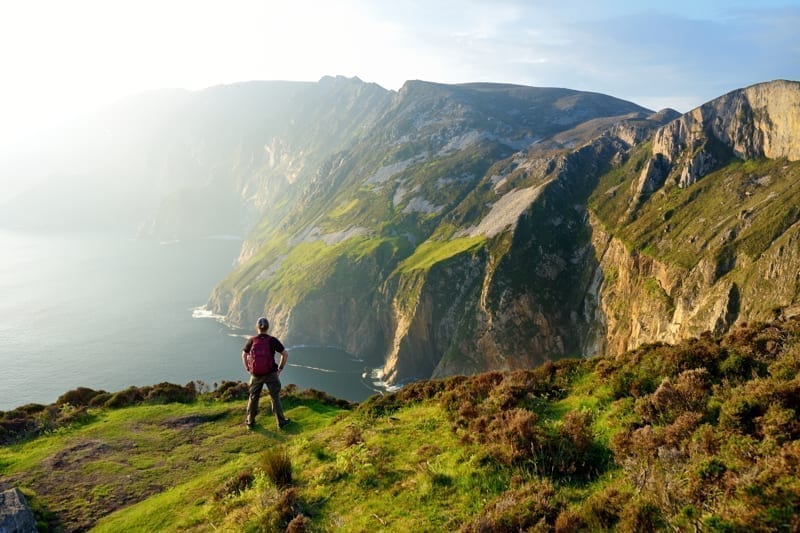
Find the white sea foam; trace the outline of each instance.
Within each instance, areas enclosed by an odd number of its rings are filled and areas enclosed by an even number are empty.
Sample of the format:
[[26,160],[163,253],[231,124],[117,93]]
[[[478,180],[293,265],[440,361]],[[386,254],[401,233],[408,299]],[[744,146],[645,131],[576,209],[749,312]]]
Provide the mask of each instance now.
[[312,366],[296,364],[288,363],[289,366],[299,368],[303,368],[312,370],[325,373],[342,373],[339,371],[335,370],[316,367]]
[[192,309],[192,318],[209,318],[214,319],[219,321],[223,321],[225,317],[214,313],[210,310],[204,305],[204,306],[197,307]]
[[390,385],[382,380],[383,376],[383,368],[375,368],[371,370],[370,377],[372,380],[372,385],[378,388],[387,392],[394,392],[401,389],[403,385]]

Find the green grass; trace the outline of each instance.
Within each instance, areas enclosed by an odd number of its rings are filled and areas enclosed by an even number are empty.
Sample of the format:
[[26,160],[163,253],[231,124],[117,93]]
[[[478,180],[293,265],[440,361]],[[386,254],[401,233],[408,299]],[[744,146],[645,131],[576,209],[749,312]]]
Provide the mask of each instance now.
[[[251,456],[255,457],[264,446],[284,442],[286,435],[273,430],[267,415],[263,419],[266,427],[254,432],[247,432],[242,423],[245,402],[223,403],[198,401],[192,404],[173,404],[131,407],[115,410],[99,410],[93,422],[74,428],[68,428],[25,442],[0,447],[0,462],[4,478],[19,479],[21,486],[31,488],[51,510],[58,512],[67,523],[82,526],[100,518],[106,509],[141,500],[170,487],[201,483],[197,476],[218,479],[217,469],[223,472]],[[310,402],[294,406],[289,402],[288,414],[310,428],[318,427],[338,414],[340,410]],[[158,512],[151,510],[143,513],[157,519]],[[167,520],[172,512],[167,509],[162,512]]]
[[426,271],[435,265],[462,253],[469,253],[479,248],[485,241],[484,237],[477,236],[475,237],[466,237],[458,238],[447,241],[428,241],[420,245],[411,256],[404,260],[398,267],[398,271],[402,273],[407,273],[418,270]]
[[[320,396],[286,392],[285,409],[296,423],[279,433],[264,412],[264,426],[250,433],[242,425],[244,402],[215,402],[205,396],[191,404],[144,405],[95,411],[84,423],[0,448],[3,480],[20,487],[34,500],[40,520],[55,525],[46,513],[57,513],[64,528],[109,531],[280,531],[302,515],[313,531],[373,531],[528,530],[536,526],[549,530],[572,523],[579,530],[618,530],[691,529],[691,523],[728,524],[735,529],[795,530],[800,485],[798,431],[793,407],[799,390],[795,377],[800,364],[800,319],[789,319],[769,324],[754,324],[719,338],[706,336],[673,346],[649,345],[618,356],[588,360],[563,360],[532,370],[489,373],[409,384],[397,393],[373,397],[353,411]],[[266,473],[265,451],[290,458],[292,486],[276,487]]]
[[635,220],[629,222],[621,218],[631,201],[632,186],[637,177],[643,155],[648,153],[645,148],[638,148],[628,163],[601,177],[589,204],[607,229],[634,249],[684,268],[692,268],[704,256],[715,261],[725,247],[728,254],[743,253],[755,260],[800,217],[800,192],[794,185],[800,177],[800,163],[783,160],[765,160],[733,161],[722,168],[703,177],[696,183],[684,189],[669,184],[652,195],[638,210]]

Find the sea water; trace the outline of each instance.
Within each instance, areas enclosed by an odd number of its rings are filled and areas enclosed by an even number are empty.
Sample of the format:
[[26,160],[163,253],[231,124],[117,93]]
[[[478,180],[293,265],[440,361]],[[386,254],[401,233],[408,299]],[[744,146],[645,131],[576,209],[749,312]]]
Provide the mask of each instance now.
[[[218,238],[164,243],[132,239],[110,233],[47,233],[0,229],[0,411],[29,403],[52,403],[62,393],[80,386],[113,392],[134,385],[150,385],[165,381],[182,384],[201,379],[211,386],[224,380],[247,380],[241,362],[241,349],[251,332],[231,329],[201,310],[213,286],[231,270],[241,244],[238,239]],[[288,346],[291,362],[280,378],[284,384],[294,383],[301,388],[314,388],[351,401],[360,401],[379,390],[367,376],[365,364],[343,351],[330,348]]]

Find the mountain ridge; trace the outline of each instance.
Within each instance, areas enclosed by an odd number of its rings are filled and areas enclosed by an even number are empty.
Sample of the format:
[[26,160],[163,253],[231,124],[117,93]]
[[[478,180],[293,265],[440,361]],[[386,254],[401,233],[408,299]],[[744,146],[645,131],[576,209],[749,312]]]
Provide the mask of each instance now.
[[625,350],[646,342],[673,341],[708,330],[723,332],[739,320],[761,320],[792,312],[798,305],[796,242],[797,200],[792,188],[797,178],[797,82],[782,80],[738,89],[680,116],[670,109],[657,112],[599,93],[487,83],[451,85],[411,80],[395,93],[355,79],[337,77],[311,82],[252,82],[191,93],[168,93],[168,114],[109,111],[94,134],[77,140],[83,149],[72,154],[84,187],[96,196],[116,187],[125,205],[102,204],[107,213],[69,202],[71,186],[37,191],[13,207],[38,221],[36,205],[55,206],[51,223],[60,224],[76,214],[93,224],[107,219],[137,220],[141,235],[170,240],[218,233],[246,235],[237,266],[211,293],[208,306],[232,324],[247,327],[261,314],[270,315],[276,332],[288,342],[336,345],[383,369],[384,380],[395,383],[454,373],[531,367],[559,357]]

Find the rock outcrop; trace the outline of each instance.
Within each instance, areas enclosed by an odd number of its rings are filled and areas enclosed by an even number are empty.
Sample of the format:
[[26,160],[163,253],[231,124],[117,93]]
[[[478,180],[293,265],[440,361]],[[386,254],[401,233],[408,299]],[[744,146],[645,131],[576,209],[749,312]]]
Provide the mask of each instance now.
[[28,505],[25,497],[18,489],[14,488],[0,492],[0,533],[34,533],[38,531],[34,515]]
[[734,91],[694,109],[660,129],[653,138],[651,163],[646,168],[649,177],[645,178],[645,171],[636,189],[639,196],[648,194],[665,183],[668,176],[680,187],[688,187],[710,172],[725,164],[733,157],[745,160],[763,158],[774,159],[785,158],[792,162],[800,159],[800,144],[797,140],[800,133],[800,106],[798,102],[798,82],[782,80],[755,85]]

